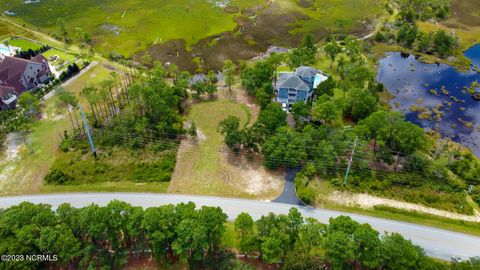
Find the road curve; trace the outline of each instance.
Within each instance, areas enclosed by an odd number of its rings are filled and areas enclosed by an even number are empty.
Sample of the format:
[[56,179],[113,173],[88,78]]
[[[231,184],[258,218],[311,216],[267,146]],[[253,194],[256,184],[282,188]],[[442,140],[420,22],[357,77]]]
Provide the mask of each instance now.
[[150,207],[192,201],[198,206],[220,206],[232,221],[240,212],[248,212],[255,220],[271,212],[278,214],[286,214],[291,207],[297,207],[304,217],[311,217],[327,224],[329,218],[341,215],[347,215],[361,223],[369,223],[372,227],[381,232],[397,232],[410,239],[416,244],[424,248],[428,255],[440,259],[449,260],[453,257],[467,258],[480,255],[480,237],[477,237],[455,232],[402,222],[341,212],[302,206],[294,206],[286,204],[239,199],[201,196],[168,194],[134,193],[74,193],[70,194],[40,195],[5,197],[0,197],[0,208],[6,208],[20,203],[24,201],[48,204],[54,208],[63,203],[68,203],[76,207],[83,207],[93,203],[103,206],[116,199],[129,203],[135,206]]

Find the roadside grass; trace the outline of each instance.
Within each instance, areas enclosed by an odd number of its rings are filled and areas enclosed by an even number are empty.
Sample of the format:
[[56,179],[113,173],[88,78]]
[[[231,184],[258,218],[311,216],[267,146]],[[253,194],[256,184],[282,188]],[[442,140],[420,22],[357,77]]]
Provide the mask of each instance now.
[[[220,98],[215,100],[204,101],[192,106],[187,115],[187,120],[196,122],[199,137],[195,140],[190,139],[183,141],[177,156],[177,164],[168,191],[172,193],[195,194],[217,196],[272,200],[280,194],[283,186],[283,172],[272,172],[265,169],[259,159],[248,160],[230,151],[223,143],[224,138],[217,130],[219,122],[231,115],[239,117],[243,126],[253,123],[252,114],[247,105],[238,103],[225,98]],[[229,91],[224,89],[220,91]]]
[[169,183],[167,182],[140,183],[136,183],[127,181],[119,181],[115,182],[107,181],[108,182],[89,183],[85,184],[73,185],[42,185],[39,192],[44,194],[59,193],[87,192],[129,192],[152,193],[166,193]]
[[370,209],[354,206],[348,206],[339,204],[328,200],[328,197],[335,189],[329,182],[317,180],[311,182],[316,194],[316,201],[314,206],[316,207],[339,211],[344,211],[348,213],[353,213],[401,221],[439,228],[473,235],[480,236],[480,223],[470,222],[452,219],[429,214],[412,211],[408,211],[396,208],[381,205]]
[[[69,180],[64,185],[77,185],[106,182],[129,181],[133,183],[144,183],[169,182],[175,163],[175,154],[177,149],[174,145],[167,148],[163,147],[157,151],[153,150],[148,147],[141,149],[132,149],[120,146],[115,147],[99,145],[97,139],[97,158],[94,157],[90,150],[87,138],[81,141],[75,141],[75,149],[67,152],[60,151],[51,169],[60,171],[67,175]],[[58,183],[45,183],[45,185],[61,185]]]

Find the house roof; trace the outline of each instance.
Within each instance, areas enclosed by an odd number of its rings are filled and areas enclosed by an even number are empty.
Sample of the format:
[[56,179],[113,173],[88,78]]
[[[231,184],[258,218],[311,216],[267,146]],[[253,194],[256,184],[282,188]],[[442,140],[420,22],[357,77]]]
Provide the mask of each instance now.
[[15,94],[16,92],[14,88],[12,87],[4,86],[0,86],[0,99],[4,99],[8,94],[13,94],[11,93]]
[[22,93],[27,89],[21,82],[21,78],[27,67],[29,63],[34,63],[43,65],[45,67],[37,74],[37,78],[49,73],[50,71],[47,60],[43,55],[38,55],[30,59],[32,60],[26,60],[26,59],[7,56],[4,57],[3,60],[0,60],[0,85],[6,86],[13,87],[18,95]]
[[17,100],[17,97],[15,89],[13,87],[1,86],[0,87],[0,104],[10,105],[11,104]]
[[295,73],[299,76],[303,78],[312,78],[316,75],[320,73],[319,71],[313,68],[305,66],[299,66],[295,71]]
[[297,75],[293,73],[280,73],[277,85],[278,88],[290,88],[298,90],[304,90],[309,91],[310,87],[308,83],[307,83],[303,80]]
[[[23,73],[28,65],[29,61],[25,59],[7,56],[6,56],[0,64],[0,75],[4,75],[0,77],[1,82],[2,81],[6,81],[10,78],[17,75],[19,73]],[[6,68],[7,72],[4,72]]]

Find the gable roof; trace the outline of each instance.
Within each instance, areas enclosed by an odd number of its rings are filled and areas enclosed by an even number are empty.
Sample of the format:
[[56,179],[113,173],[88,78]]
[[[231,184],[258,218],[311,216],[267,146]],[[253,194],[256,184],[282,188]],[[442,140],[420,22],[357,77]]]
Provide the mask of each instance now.
[[310,87],[308,83],[307,83],[303,80],[297,75],[293,73],[280,73],[279,76],[279,80],[277,84],[278,89],[279,88],[286,88],[300,90],[304,90],[309,91]]
[[295,71],[295,73],[299,76],[303,78],[312,78],[316,75],[320,73],[319,71],[313,68],[305,66],[299,66]]
[[[5,81],[19,73],[23,73],[28,65],[29,61],[25,59],[7,56],[6,56],[0,64],[0,75],[4,75],[0,78],[1,81]],[[5,70],[6,68],[8,72],[3,71]]]

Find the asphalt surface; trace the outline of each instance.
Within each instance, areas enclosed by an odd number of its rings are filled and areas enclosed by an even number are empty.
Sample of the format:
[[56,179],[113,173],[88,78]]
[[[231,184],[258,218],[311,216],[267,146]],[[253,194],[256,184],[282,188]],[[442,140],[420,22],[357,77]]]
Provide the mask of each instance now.
[[248,212],[255,220],[271,212],[278,214],[286,214],[291,207],[297,207],[304,217],[312,217],[326,224],[330,218],[342,215],[347,215],[361,223],[369,223],[372,227],[381,232],[398,232],[418,245],[424,248],[428,255],[440,259],[449,260],[453,257],[466,258],[480,255],[480,237],[477,237],[455,232],[397,221],[327,210],[301,206],[294,206],[286,204],[248,200],[214,197],[168,194],[128,193],[74,193],[70,194],[40,195],[5,197],[0,197],[0,208],[6,208],[20,203],[24,201],[48,204],[54,208],[63,203],[69,203],[75,207],[83,207],[94,203],[102,206],[115,199],[127,202],[135,206],[150,207],[193,201],[198,207],[205,206],[220,206],[232,221],[240,212]]
[[274,200],[272,201],[275,202],[288,204],[302,206],[305,204],[303,202],[299,200],[296,194],[295,188],[294,185],[294,180],[295,176],[300,170],[300,168],[288,168],[286,169],[285,178],[284,189],[281,195]]

